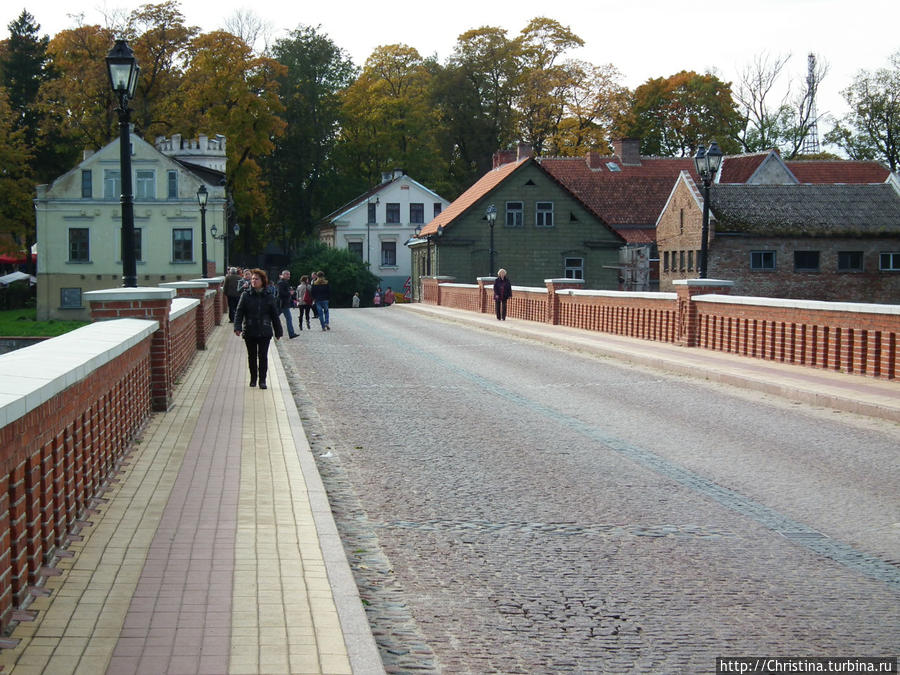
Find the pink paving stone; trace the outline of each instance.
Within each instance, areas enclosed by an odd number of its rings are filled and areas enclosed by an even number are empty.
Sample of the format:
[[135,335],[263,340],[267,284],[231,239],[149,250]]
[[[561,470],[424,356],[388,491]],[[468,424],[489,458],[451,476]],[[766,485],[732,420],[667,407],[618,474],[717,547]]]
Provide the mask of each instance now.
[[118,656],[114,655],[111,659],[106,671],[106,675],[134,675],[138,670],[140,660],[140,656]]
[[167,671],[164,671],[169,675],[195,675],[199,667],[199,657],[195,656],[177,655],[172,657],[169,663]]
[[145,637],[138,638],[134,637],[128,638],[119,638],[112,656],[128,657],[132,656],[139,657],[142,653],[145,647]]

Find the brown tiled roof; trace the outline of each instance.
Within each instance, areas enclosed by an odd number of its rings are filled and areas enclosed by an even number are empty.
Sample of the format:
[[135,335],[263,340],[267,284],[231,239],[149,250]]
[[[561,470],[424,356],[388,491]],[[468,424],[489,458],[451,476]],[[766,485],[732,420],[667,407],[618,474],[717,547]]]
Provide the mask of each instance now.
[[739,232],[773,236],[867,236],[900,235],[900,194],[892,184],[820,184],[766,185],[722,184],[712,185],[710,207],[717,220],[717,232]]
[[524,158],[521,160],[508,163],[488,172],[454,201],[441,213],[424,226],[420,232],[420,236],[437,233],[439,226],[444,227],[467,210],[523,165],[531,160],[531,158]]
[[839,160],[794,160],[784,162],[801,183],[812,183],[816,184],[839,183],[860,184],[885,182],[889,175],[888,169],[873,161]]
[[[645,243],[655,241],[655,223],[666,202],[681,171],[687,171],[696,177],[693,160],[689,158],[651,158],[641,157],[641,165],[624,165],[615,157],[608,157],[594,163],[600,169],[591,169],[584,158],[538,158],[542,167],[630,243]],[[610,170],[610,165],[615,165],[618,170]]]
[[727,156],[723,157],[719,178],[719,183],[745,183],[761,165],[765,159],[769,156],[770,151],[740,155]]

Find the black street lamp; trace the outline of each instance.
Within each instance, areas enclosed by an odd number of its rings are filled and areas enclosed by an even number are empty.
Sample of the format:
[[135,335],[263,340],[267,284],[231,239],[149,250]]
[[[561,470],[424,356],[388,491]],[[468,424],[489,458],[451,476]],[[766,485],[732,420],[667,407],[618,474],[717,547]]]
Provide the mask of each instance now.
[[208,272],[207,263],[207,242],[205,220],[206,209],[208,198],[208,192],[205,185],[201,185],[197,192],[197,196],[201,214],[201,240],[202,262],[202,271],[201,278],[206,278]]
[[107,54],[106,59],[111,88],[118,98],[118,106],[120,134],[121,225],[121,238],[124,287],[137,287],[132,177],[131,172],[130,109],[127,103],[134,97],[140,70],[133,52],[125,40],[119,39]]
[[[225,232],[219,236],[217,233],[217,228],[214,222],[210,229],[211,236],[216,240],[224,240],[224,266],[227,273],[229,265],[229,245],[232,235],[228,232],[227,227]],[[239,224],[235,223],[233,227],[233,236],[236,238],[239,234],[240,229]]]
[[497,215],[497,208],[492,204],[487,207],[485,214],[487,220],[490,228],[489,264],[490,268],[490,274],[495,275],[494,266],[494,227]]
[[712,141],[708,150],[704,145],[700,145],[694,158],[695,167],[703,183],[703,207],[701,240],[700,265],[699,275],[701,279],[707,278],[708,260],[709,218],[710,186],[721,164],[723,154],[716,142]]

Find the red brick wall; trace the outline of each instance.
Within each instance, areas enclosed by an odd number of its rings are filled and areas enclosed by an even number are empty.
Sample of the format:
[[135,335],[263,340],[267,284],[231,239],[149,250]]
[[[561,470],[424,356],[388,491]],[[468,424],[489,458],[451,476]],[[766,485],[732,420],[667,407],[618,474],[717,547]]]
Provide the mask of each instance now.
[[51,399],[0,429],[0,630],[8,626],[13,608],[22,604],[30,586],[37,582],[41,568],[50,562],[59,546],[63,545],[92,497],[96,496],[150,412],[150,341],[144,340]]
[[[699,296],[727,293],[727,286],[680,287],[677,299],[637,293],[606,293],[602,295],[555,292],[559,285],[549,284],[547,297],[531,292],[516,291],[507,309],[507,317],[557,324],[582,329],[733,353],[746,356],[889,379],[897,378],[900,335],[900,314],[848,310],[836,302],[818,307],[806,307],[811,303],[758,299],[761,304],[736,304],[694,299]],[[493,313],[491,288],[480,281],[478,286],[440,284],[435,279],[424,279],[425,302],[470,311]]]

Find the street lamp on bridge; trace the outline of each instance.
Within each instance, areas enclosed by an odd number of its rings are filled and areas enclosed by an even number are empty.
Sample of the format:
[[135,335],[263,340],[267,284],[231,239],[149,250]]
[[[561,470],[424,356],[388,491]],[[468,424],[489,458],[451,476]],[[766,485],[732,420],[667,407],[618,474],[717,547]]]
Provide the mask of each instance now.
[[707,278],[708,262],[709,216],[710,186],[720,166],[723,154],[716,142],[712,141],[708,149],[704,145],[700,145],[694,158],[695,167],[701,179],[703,186],[703,207],[701,241],[700,266],[699,275],[701,279]]

